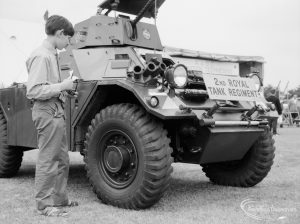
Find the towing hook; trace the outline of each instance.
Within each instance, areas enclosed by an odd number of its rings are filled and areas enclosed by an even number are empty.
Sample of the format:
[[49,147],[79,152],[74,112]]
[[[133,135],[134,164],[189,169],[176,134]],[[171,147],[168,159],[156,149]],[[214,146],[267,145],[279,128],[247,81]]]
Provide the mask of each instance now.
[[220,103],[216,102],[214,106],[207,111],[207,112],[202,115],[204,118],[212,118],[213,114],[215,114],[217,110],[221,107]]
[[242,120],[249,120],[254,113],[259,109],[259,106],[256,105],[249,110],[249,111],[244,114],[242,114]]

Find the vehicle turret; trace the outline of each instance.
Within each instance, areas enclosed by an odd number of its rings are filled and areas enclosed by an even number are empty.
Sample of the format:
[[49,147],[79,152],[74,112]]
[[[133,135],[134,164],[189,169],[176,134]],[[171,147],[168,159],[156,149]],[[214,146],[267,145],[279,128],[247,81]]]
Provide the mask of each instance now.
[[[127,45],[153,49],[162,50],[162,46],[156,26],[148,23],[140,22],[141,18],[148,18],[155,17],[155,8],[158,9],[163,4],[164,0],[153,0],[130,0],[126,1],[122,0],[108,0],[99,5],[98,8],[97,14],[86,20],[76,24],[75,28],[76,32],[75,39],[76,44],[75,47],[78,48],[102,46],[122,46]],[[122,13],[126,13],[127,15],[118,14],[118,16],[110,17],[107,15],[112,11]],[[131,21],[129,14],[135,18]]]

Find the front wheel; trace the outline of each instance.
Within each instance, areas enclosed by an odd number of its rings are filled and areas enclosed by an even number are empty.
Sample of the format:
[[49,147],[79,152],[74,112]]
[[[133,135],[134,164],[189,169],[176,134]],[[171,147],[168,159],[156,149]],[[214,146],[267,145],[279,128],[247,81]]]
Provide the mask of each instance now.
[[163,129],[162,125],[156,121],[140,107],[130,104],[120,104],[105,108],[96,115],[88,129],[86,137],[86,146],[84,160],[86,165],[87,175],[96,195],[105,203],[120,207],[132,209],[138,209],[150,207],[160,199],[168,186],[172,168],[171,164],[173,160],[171,156],[172,150],[169,145],[170,141],[167,135],[167,131]]
[[249,150],[246,154],[243,159],[238,161],[224,162],[211,164],[207,164],[203,165],[203,170],[208,178],[214,183],[221,185],[233,186],[242,187],[251,187],[257,184],[264,179],[270,170],[273,163],[275,153],[274,141],[270,132],[269,127],[266,127],[264,132],[255,143]]

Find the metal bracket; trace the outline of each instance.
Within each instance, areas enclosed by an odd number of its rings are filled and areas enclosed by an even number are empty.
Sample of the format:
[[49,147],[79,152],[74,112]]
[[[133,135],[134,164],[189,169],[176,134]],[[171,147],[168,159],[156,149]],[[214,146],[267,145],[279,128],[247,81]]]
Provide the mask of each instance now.
[[209,110],[205,113],[202,114],[202,117],[208,119],[213,118],[213,114],[216,113],[216,112],[221,106],[217,101],[214,106]]
[[250,110],[245,113],[241,115],[243,121],[247,121],[251,120],[251,116],[259,109],[259,106],[255,105],[255,106],[250,109]]

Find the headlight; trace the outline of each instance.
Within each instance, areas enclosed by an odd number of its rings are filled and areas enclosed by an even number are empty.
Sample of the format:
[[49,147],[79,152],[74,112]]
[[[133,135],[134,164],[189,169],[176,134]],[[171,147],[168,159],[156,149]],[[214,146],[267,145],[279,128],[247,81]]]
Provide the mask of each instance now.
[[165,74],[166,79],[172,88],[183,88],[186,86],[188,78],[188,74],[187,70],[185,66],[181,64],[178,64],[168,69]]
[[249,75],[249,79],[250,78],[254,81],[256,89],[259,91],[261,90],[262,85],[262,81],[258,74],[254,73],[252,73]]

